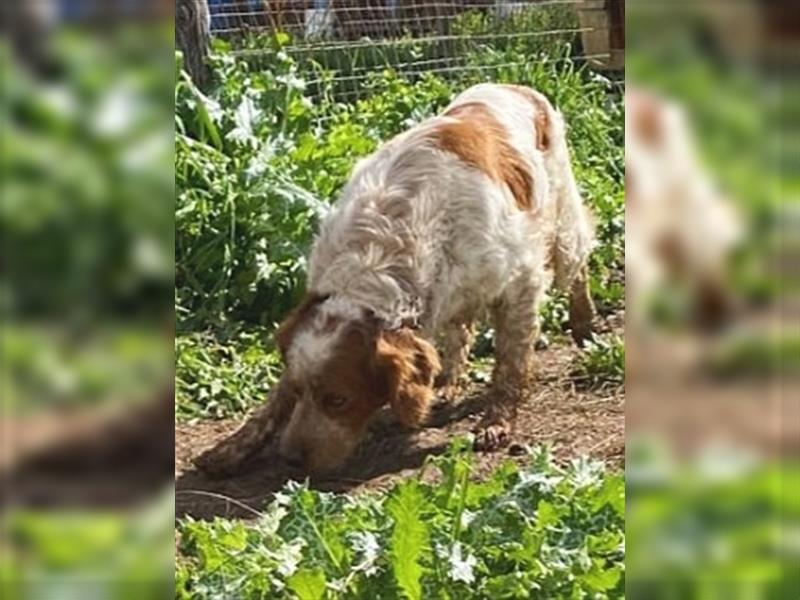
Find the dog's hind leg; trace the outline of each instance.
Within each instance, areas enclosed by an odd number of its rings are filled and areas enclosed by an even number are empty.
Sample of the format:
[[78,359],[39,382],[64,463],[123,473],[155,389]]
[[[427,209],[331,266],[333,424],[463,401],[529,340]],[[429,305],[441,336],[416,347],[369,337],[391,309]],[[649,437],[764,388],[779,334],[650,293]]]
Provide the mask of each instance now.
[[588,268],[584,265],[578,272],[572,281],[569,293],[569,324],[574,341],[580,346],[592,336],[593,322],[596,312],[590,293],[588,275]]
[[581,197],[571,165],[565,134],[563,121],[560,115],[552,111],[548,120],[552,129],[550,138],[555,141],[545,155],[545,163],[551,183],[551,193],[556,203],[557,212],[553,253],[555,285],[569,295],[569,322],[574,340],[579,344],[591,336],[595,309],[589,292],[588,277],[588,263],[590,254],[595,244],[592,214]]
[[533,376],[534,345],[539,333],[538,311],[542,296],[548,284],[540,278],[529,273],[520,276],[508,286],[501,299],[492,309],[495,329],[495,365],[492,377],[491,402],[476,432],[475,447],[480,450],[491,450],[506,445],[509,441],[519,405],[526,400],[529,394]]

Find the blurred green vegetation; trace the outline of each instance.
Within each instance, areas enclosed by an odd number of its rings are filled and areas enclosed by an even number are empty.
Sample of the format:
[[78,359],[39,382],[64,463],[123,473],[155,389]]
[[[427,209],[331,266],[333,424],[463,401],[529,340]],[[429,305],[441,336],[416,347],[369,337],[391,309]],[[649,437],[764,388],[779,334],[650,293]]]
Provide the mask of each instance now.
[[171,27],[118,27],[104,36],[72,27],[40,40],[47,63],[38,69],[30,69],[5,49],[2,64],[2,139],[4,150],[0,158],[3,200],[0,204],[0,237],[4,241],[0,273],[0,319],[11,324],[4,333],[5,359],[0,364],[0,378],[9,385],[3,399],[4,411],[18,412],[151,396],[170,378],[170,359],[165,342],[172,319],[174,214],[173,135],[171,130],[172,66],[164,63],[165,50],[172,48]]
[[[730,415],[736,416],[741,404],[759,404],[760,397],[736,403],[736,387],[743,382],[756,394],[763,390],[763,422],[783,423],[784,415],[767,413],[777,406],[766,399],[780,398],[789,403],[798,360],[798,338],[792,326],[780,329],[779,306],[791,307],[797,291],[796,263],[797,236],[791,225],[800,186],[800,172],[790,128],[799,96],[797,83],[782,79],[755,55],[749,56],[699,5],[641,5],[629,7],[626,70],[629,84],[656,91],[683,107],[691,119],[700,157],[744,217],[748,236],[732,265],[730,280],[737,296],[750,301],[757,318],[751,324],[746,314],[739,330],[718,345],[702,367],[721,378],[716,381],[718,396],[732,389]],[[781,448],[782,433],[767,428],[776,439],[762,440],[771,453],[764,457],[750,452],[736,441],[715,450],[711,446],[693,456],[689,447],[680,459],[659,446],[653,433],[640,446],[628,440],[626,531],[628,535],[627,593],[630,598],[657,599],[665,598],[790,599],[800,596],[798,533],[800,526],[800,471],[791,447]],[[648,402],[647,398],[630,396],[629,402]],[[736,59],[731,49],[742,50]],[[700,391],[697,402],[705,401]]]
[[[148,492],[116,471],[103,482],[100,475],[72,472],[36,477],[36,504],[23,506],[14,484],[31,482],[25,455],[15,456],[16,444],[26,439],[48,444],[35,429],[39,418],[57,423],[64,411],[89,416],[109,402],[145,402],[162,398],[173,377],[170,337],[173,295],[174,192],[172,111],[174,79],[172,26],[109,26],[102,32],[74,27],[60,29],[36,39],[42,60],[35,68],[11,53],[2,39],[2,93],[0,173],[3,194],[0,203],[0,311],[2,355],[0,362],[2,437],[2,503],[0,518],[0,596],[4,598],[164,598],[171,593],[174,504],[172,491],[166,488],[155,503],[128,510],[111,508],[101,511],[77,504],[73,494],[103,502],[97,487],[129,485],[143,496]],[[86,463],[103,463],[102,448],[96,456],[73,457]],[[56,508],[72,501],[71,509]]]
[[797,234],[786,226],[785,219],[800,196],[800,167],[792,134],[786,125],[797,121],[791,114],[800,99],[800,85],[761,68],[756,57],[736,60],[722,44],[721,33],[698,7],[687,6],[630,11],[631,52],[626,54],[626,75],[630,81],[679,102],[688,114],[701,158],[728,197],[741,211],[747,226],[747,238],[735,258],[730,279],[739,293],[754,303],[763,304],[778,299],[782,292],[796,293],[799,282],[797,277],[781,267],[781,259],[797,255]]
[[7,415],[29,415],[45,409],[79,408],[109,402],[151,401],[158,382],[168,381],[172,374],[172,354],[161,332],[121,325],[108,325],[90,333],[54,327],[48,324],[29,324],[22,325],[14,324],[5,327],[3,334],[3,359],[0,365],[0,375],[5,383],[3,403]]
[[0,540],[0,597],[11,600],[54,598],[62,599],[99,598],[110,600],[133,600],[170,597],[173,583],[174,555],[174,494],[170,489],[152,503],[130,513],[77,510],[71,511],[45,512],[29,509],[20,509],[3,515],[3,536]]
[[629,444],[626,466],[626,487],[629,500],[626,513],[627,555],[627,593],[629,597],[656,600],[671,598],[787,599],[796,598],[800,587],[800,550],[796,543],[800,513],[800,466],[796,463],[764,463],[746,454],[737,455],[728,450],[716,454],[711,450],[686,464],[677,463],[661,448],[653,444]]
[[[151,63],[159,47],[143,48],[135,30],[123,30],[114,38],[115,51],[108,52],[109,39],[70,30],[41,42],[50,45],[48,72],[36,75],[14,60],[3,60],[3,138],[5,151],[0,159],[0,176],[4,182],[0,218],[0,235],[9,254],[3,261],[0,293],[4,315],[19,318],[52,317],[89,320],[119,313],[162,314],[172,288],[173,203],[174,183],[171,170],[163,167],[173,159],[172,133],[162,129],[170,109],[171,81]],[[155,41],[164,47],[166,40],[160,35]]]

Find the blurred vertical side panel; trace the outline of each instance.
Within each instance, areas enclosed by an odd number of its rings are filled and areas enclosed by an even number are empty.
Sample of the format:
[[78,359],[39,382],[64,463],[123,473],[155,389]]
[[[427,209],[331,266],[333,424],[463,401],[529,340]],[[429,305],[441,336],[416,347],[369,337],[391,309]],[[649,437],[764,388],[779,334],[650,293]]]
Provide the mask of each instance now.
[[0,131],[0,415],[0,598],[164,598],[172,596],[174,495],[173,301],[174,265],[174,125],[173,108],[174,70],[173,6],[171,1],[14,0],[2,10],[2,109]]
[[626,10],[626,157],[627,435],[626,595],[631,598],[800,598],[800,257],[800,11],[796,2],[719,1],[656,2],[629,0]]

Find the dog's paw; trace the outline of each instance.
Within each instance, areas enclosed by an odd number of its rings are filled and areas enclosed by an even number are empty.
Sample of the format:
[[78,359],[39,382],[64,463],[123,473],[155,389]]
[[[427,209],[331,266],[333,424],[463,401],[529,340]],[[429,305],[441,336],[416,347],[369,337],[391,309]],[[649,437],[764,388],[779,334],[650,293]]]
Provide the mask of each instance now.
[[493,421],[481,424],[475,431],[474,448],[478,451],[491,451],[496,450],[508,445],[511,440],[511,427],[509,422],[504,419],[495,419]]
[[432,408],[434,410],[441,409],[456,402],[458,398],[462,396],[465,390],[465,386],[460,384],[450,384],[439,387],[435,391],[435,396]]

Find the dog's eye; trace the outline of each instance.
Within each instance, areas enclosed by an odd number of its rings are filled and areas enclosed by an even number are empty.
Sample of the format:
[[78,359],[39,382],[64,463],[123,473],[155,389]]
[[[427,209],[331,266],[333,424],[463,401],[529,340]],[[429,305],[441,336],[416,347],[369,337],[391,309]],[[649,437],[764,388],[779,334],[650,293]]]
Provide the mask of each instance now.
[[346,404],[347,400],[343,396],[333,395],[326,395],[324,399],[324,404],[328,407],[333,409],[337,409],[341,408]]

